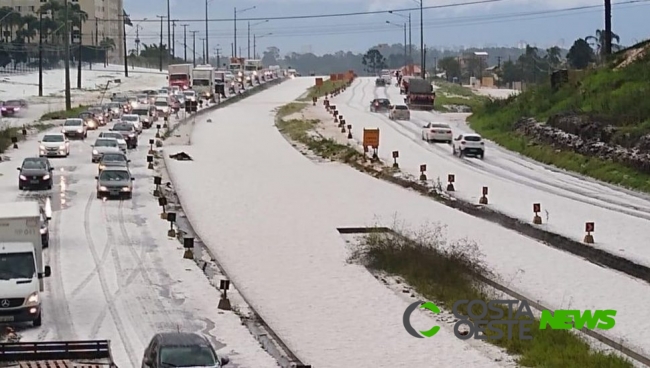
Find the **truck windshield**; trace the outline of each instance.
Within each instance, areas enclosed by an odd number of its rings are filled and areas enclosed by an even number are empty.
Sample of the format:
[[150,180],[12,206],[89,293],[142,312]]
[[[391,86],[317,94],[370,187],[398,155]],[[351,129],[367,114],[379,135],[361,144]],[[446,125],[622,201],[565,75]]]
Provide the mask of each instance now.
[[196,79],[194,79],[193,84],[195,86],[209,86],[210,84],[210,80]]
[[0,254],[0,280],[23,279],[30,279],[34,278],[36,271],[33,253],[29,252],[22,253],[12,253]]
[[229,70],[237,70],[241,69],[241,65],[237,64],[230,64],[229,66]]
[[253,65],[246,65],[245,68],[246,71],[256,71],[258,69],[257,66]]
[[172,74],[170,77],[170,81],[183,81],[188,79],[188,76],[185,74]]

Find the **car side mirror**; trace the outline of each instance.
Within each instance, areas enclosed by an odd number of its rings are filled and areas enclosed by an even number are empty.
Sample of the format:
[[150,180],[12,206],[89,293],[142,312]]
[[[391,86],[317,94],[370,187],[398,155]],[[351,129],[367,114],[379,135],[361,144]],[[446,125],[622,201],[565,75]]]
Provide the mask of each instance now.
[[16,169],[19,171],[22,169],[19,167]]
[[229,358],[226,356],[222,356],[224,357],[220,357],[220,359],[221,365],[225,365],[229,364]]
[[151,358],[147,357],[146,356],[143,360],[144,365],[148,366],[152,366],[152,362]]
[[48,169],[50,172],[54,170],[54,169],[55,168],[51,167]]
[[51,275],[51,267],[49,266],[44,266],[44,270],[43,277],[50,277]]
[[98,176],[95,176],[95,179],[98,180]]
[[131,176],[131,181],[134,181],[136,179],[132,177]]

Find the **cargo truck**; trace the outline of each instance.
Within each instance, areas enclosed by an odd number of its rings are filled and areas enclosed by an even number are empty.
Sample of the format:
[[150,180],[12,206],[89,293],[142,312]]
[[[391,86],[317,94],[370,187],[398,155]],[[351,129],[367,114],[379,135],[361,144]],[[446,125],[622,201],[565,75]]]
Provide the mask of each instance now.
[[257,83],[259,84],[260,80],[260,77],[263,77],[262,73],[263,69],[263,64],[261,60],[255,59],[249,59],[245,60],[244,71],[247,78],[249,77]]
[[42,227],[42,209],[37,201],[25,201],[10,203],[0,204],[0,323],[31,322],[35,326],[40,326],[42,322],[41,294],[44,290],[43,278],[51,276],[50,266],[43,266]]
[[192,72],[193,64],[172,64],[168,66],[168,78],[170,87],[176,86],[183,90],[191,89],[192,83]]
[[0,367],[29,368],[54,367],[85,368],[118,368],[114,362],[108,340],[88,340],[86,341],[62,341],[40,342],[22,342],[0,343]]
[[192,71],[193,89],[200,98],[206,100],[214,100],[215,82],[215,69],[210,65],[197,65]]
[[421,78],[410,78],[407,80],[406,93],[406,97],[404,100],[410,110],[423,110],[430,111],[434,109],[435,93],[431,83]]

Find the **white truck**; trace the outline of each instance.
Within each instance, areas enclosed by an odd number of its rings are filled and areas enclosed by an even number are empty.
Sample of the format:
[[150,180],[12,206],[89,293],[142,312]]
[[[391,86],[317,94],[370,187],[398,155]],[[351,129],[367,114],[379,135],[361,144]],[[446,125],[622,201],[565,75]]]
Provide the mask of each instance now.
[[244,71],[247,77],[249,77],[254,80],[259,84],[259,78],[262,77],[263,65],[262,61],[257,59],[249,59],[245,60]]
[[42,322],[41,293],[44,289],[43,277],[50,277],[51,267],[43,265],[43,252],[41,230],[42,221],[41,216],[41,207],[37,201],[25,201],[0,204],[0,322],[4,323],[25,322],[31,322],[35,326],[40,326]]
[[210,65],[197,65],[192,71],[193,89],[200,98],[207,100],[214,100],[215,98],[214,94],[215,88],[215,69]]
[[176,86],[181,90],[189,89],[192,85],[192,72],[193,64],[172,64],[168,66],[168,74],[169,86],[172,87]]

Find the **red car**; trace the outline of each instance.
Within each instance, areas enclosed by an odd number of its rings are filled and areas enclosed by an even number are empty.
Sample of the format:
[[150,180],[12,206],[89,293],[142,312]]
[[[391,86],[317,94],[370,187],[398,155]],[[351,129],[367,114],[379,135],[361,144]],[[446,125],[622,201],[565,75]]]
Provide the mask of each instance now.
[[0,108],[1,114],[3,117],[7,117],[14,116],[18,114],[29,106],[25,100],[9,100],[4,102]]

